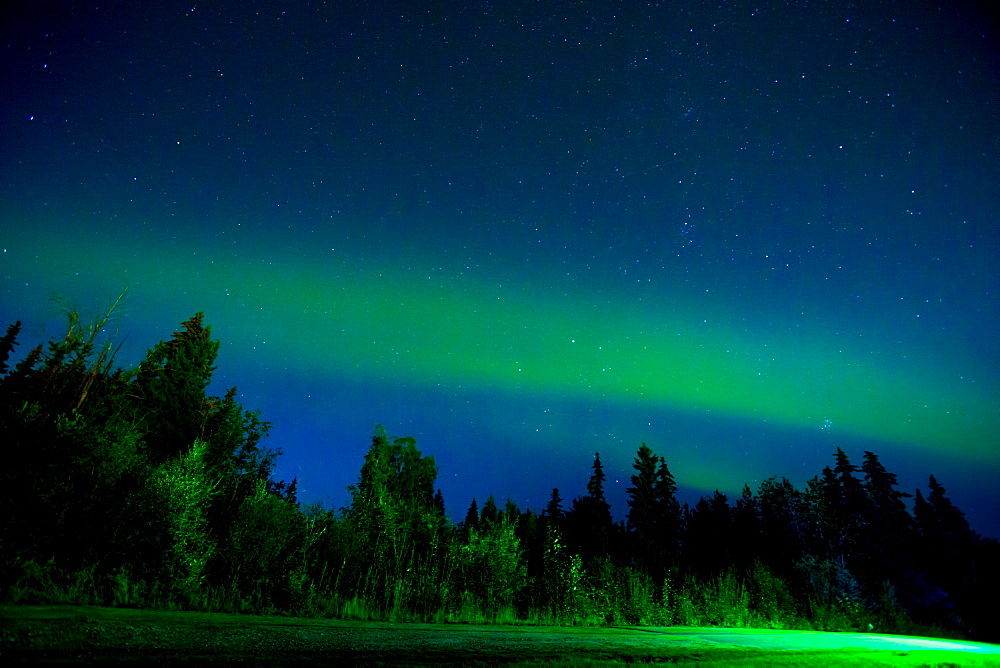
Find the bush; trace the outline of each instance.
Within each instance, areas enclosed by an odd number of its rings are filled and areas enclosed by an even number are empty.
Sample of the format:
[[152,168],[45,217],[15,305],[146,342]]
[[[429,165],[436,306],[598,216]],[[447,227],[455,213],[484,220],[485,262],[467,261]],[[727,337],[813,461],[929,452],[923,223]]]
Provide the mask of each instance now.
[[859,584],[852,574],[841,562],[827,559],[819,559],[812,555],[806,555],[796,566],[796,570],[804,580],[809,603],[809,618],[816,630],[831,631],[847,631],[870,630],[868,626],[871,622]]
[[752,612],[752,626],[759,628],[783,629],[794,628],[799,624],[799,615],[797,602],[785,581],[768,570],[761,562],[756,561],[747,579],[747,585],[750,596],[750,605]]
[[197,439],[189,452],[167,462],[156,469],[152,481],[156,496],[162,505],[168,534],[166,557],[166,574],[176,593],[191,605],[197,606],[203,602],[205,597],[202,587],[208,562],[216,547],[209,535],[205,510],[214,492],[214,487],[208,479],[204,460],[208,444]]
[[577,555],[570,555],[567,551],[560,532],[550,525],[546,531],[541,574],[536,585],[542,601],[540,614],[551,623],[568,623],[579,622],[587,602],[583,581],[585,575],[581,557]]
[[495,523],[484,532],[469,528],[467,543],[454,543],[453,556],[457,581],[454,590],[459,596],[458,608],[468,613],[470,605],[477,604],[483,617],[488,620],[512,616],[515,597],[526,584],[526,568],[523,562],[520,541],[516,535],[514,522],[506,516],[502,521]]

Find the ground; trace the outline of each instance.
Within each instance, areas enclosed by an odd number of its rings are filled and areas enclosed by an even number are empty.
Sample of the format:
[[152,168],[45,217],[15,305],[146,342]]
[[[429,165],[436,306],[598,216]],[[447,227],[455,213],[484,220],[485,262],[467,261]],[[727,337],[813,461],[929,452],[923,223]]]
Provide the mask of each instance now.
[[1000,666],[1000,646],[891,636],[722,629],[664,628],[607,628],[401,624],[206,613],[119,609],[81,606],[0,606],[0,663],[7,665],[45,662],[78,664],[211,662],[221,664],[297,665],[305,663],[368,665],[621,665],[635,663],[697,664],[703,666],[808,666],[812,665],[865,666]]

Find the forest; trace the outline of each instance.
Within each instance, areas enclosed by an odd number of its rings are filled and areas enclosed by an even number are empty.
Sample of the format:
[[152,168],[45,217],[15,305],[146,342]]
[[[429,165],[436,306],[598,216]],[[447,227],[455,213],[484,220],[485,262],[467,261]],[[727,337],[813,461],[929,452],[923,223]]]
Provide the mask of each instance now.
[[926,490],[903,491],[875,453],[865,452],[859,466],[838,447],[829,464],[799,489],[783,478],[770,478],[732,500],[718,491],[690,507],[677,501],[677,485],[665,458],[641,443],[635,454],[625,520],[615,522],[604,492],[605,475],[598,453],[571,502],[556,488],[543,509],[522,509],[508,499],[502,506],[492,497],[471,505],[458,524],[447,519],[433,456],[423,454],[412,437],[395,438],[377,426],[345,509],[298,501],[295,482],[273,479],[279,453],[264,446],[271,424],[238,403],[236,387],[221,396],[206,395],[220,345],[198,312],[167,339],[156,343],[135,368],[115,367],[115,344],[101,337],[113,309],[88,321],[70,309],[66,334],[33,348],[14,362],[21,322],[12,323],[0,341],[0,437],[5,463],[0,486],[0,577],[3,604],[63,603],[399,621],[579,625],[681,625],[889,632],[998,641],[994,605],[1000,594],[1000,543],[977,535],[933,475]]

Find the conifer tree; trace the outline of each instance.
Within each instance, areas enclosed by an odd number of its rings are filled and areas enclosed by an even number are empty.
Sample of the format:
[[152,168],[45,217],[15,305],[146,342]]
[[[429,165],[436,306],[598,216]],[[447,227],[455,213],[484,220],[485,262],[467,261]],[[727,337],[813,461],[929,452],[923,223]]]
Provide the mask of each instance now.
[[931,475],[929,479],[929,495],[925,498],[917,489],[914,506],[914,516],[920,538],[918,554],[931,581],[943,587],[952,601],[961,606],[974,596],[973,587],[977,577],[974,555],[979,537],[970,527],[962,511],[958,509],[947,495],[946,489]]
[[491,493],[480,512],[479,525],[480,529],[487,532],[490,528],[498,523],[500,518],[498,508],[494,497]]
[[593,473],[588,481],[587,488],[588,495],[600,504],[607,505],[603,488],[603,484],[606,479],[600,457],[599,452],[595,454],[595,458],[593,466]]
[[446,517],[445,502],[443,496],[442,490],[438,488],[435,493],[433,500],[433,505],[442,518]]
[[702,497],[688,514],[685,524],[686,534],[684,549],[689,571],[705,576],[715,576],[732,565],[730,547],[732,539],[732,516],[727,497],[716,489],[710,498]]
[[590,559],[607,554],[614,527],[609,505],[604,495],[603,484],[606,478],[600,458],[599,453],[595,453],[595,459],[592,467],[593,471],[587,483],[587,495],[574,499],[570,510],[566,516],[566,523],[573,541],[585,559]]
[[734,557],[736,564],[745,570],[751,566],[760,557],[761,549],[760,545],[761,535],[759,508],[759,503],[749,486],[745,483],[740,497],[736,502],[732,514],[733,521]]
[[593,466],[593,472],[587,484],[588,493],[587,498],[591,500],[594,526],[599,538],[599,542],[602,554],[606,552],[607,544],[612,529],[613,523],[609,504],[606,499],[604,489],[604,483],[606,479],[599,453],[595,453],[595,458]]
[[865,450],[862,468],[865,476],[863,486],[868,499],[866,514],[863,520],[858,553],[855,560],[858,566],[856,574],[871,587],[878,586],[884,579],[899,584],[912,565],[913,543],[913,520],[906,508],[904,498],[911,496],[897,489],[897,476],[886,470],[875,453]]
[[465,534],[468,534],[470,530],[477,530],[479,525],[479,512],[476,499],[473,498],[461,527]]
[[855,474],[859,473],[860,469],[851,463],[842,449],[838,447],[835,454],[836,462],[834,472],[837,476],[840,489],[840,504],[839,513],[842,524],[846,531],[847,551],[849,552],[856,546],[859,539],[860,530],[868,513],[868,498],[862,483]]
[[778,572],[788,572],[791,566],[801,554],[804,543],[803,508],[801,493],[784,476],[780,481],[772,477],[762,482],[758,491],[761,532],[762,557],[766,565]]
[[17,343],[17,337],[21,328],[21,321],[17,321],[8,326],[5,336],[0,339],[0,375],[5,375],[8,369],[8,363],[9,357]]
[[632,466],[638,473],[630,477],[632,486],[625,490],[629,496],[627,503],[629,508],[626,520],[627,530],[634,532],[639,536],[652,537],[655,531],[659,510],[656,503],[657,495],[656,485],[658,459],[646,444],[642,442]]
[[558,488],[553,488],[550,498],[546,506],[545,515],[548,519],[550,525],[554,526],[558,526],[561,522],[563,518],[562,499],[560,496]]
[[626,526],[630,533],[635,558],[638,564],[656,578],[663,577],[668,570],[677,566],[680,555],[681,511],[676,496],[676,483],[663,458],[656,456],[646,444],[642,442],[632,466],[638,472],[630,478],[633,486],[626,490],[629,496]]
[[169,341],[157,343],[140,365],[135,385],[143,407],[149,411],[149,430],[145,439],[154,462],[162,462],[190,449],[195,439],[201,437],[208,417],[209,407],[205,392],[215,368],[213,364],[219,349],[219,342],[211,340],[211,327],[202,325],[203,313],[199,312],[182,324],[183,330],[174,333]]
[[851,463],[842,449],[838,447],[835,454],[835,467],[824,467],[821,476],[810,491],[809,501],[814,505],[812,511],[818,515],[819,526],[810,526],[811,537],[819,533],[823,536],[818,541],[823,547],[826,557],[844,565],[856,552],[861,533],[861,529],[868,515],[868,499],[863,483],[854,475],[860,470]]

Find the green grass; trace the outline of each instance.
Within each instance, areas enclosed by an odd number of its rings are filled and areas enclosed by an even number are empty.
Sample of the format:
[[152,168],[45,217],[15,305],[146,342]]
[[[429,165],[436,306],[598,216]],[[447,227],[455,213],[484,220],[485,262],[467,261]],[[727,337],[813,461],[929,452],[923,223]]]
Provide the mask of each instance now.
[[718,650],[700,655],[688,655],[675,662],[664,657],[630,658],[600,660],[586,659],[576,660],[572,658],[554,661],[528,661],[509,664],[530,667],[564,666],[584,668],[609,668],[629,665],[667,663],[674,665],[689,665],[701,668],[814,668],[818,666],[845,668],[895,667],[902,668],[979,668],[994,667],[998,665],[996,660],[988,660],[982,657],[970,657],[963,653],[933,652],[898,653],[865,651],[849,652],[783,652],[761,650],[743,653],[737,651]]
[[938,650],[899,651],[895,650],[768,649],[719,647],[692,634],[696,629],[666,629],[661,633],[643,633],[623,628],[593,628],[482,626],[463,624],[409,624],[216,613],[107,608],[87,606],[0,606],[0,658],[5,664],[76,661],[110,663],[140,660],[158,662],[237,662],[264,665],[295,665],[303,663],[329,663],[332,657],[355,664],[427,665],[438,664],[552,666],[611,666],[652,663],[725,667],[770,666],[781,668],[797,666],[899,666],[903,667],[968,666],[974,668],[1000,665],[1000,656]]
[[813,668],[820,666],[850,668],[896,667],[901,668],[985,668],[998,666],[996,661],[990,662],[980,657],[972,657],[959,653],[944,653],[952,656],[940,656],[941,653],[923,652],[908,654],[898,654],[887,652],[826,652],[784,653],[760,650],[743,654],[739,652],[728,650],[716,650],[702,655],[693,654],[674,660],[667,657],[626,657],[604,660],[567,658],[553,661],[529,661],[513,663],[508,665],[531,667],[563,666],[585,668],[608,668],[639,664],[664,664],[697,666],[701,668]]

